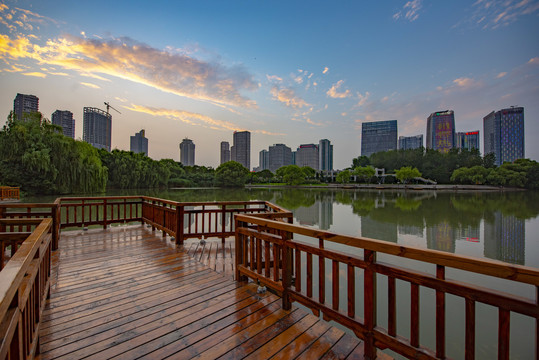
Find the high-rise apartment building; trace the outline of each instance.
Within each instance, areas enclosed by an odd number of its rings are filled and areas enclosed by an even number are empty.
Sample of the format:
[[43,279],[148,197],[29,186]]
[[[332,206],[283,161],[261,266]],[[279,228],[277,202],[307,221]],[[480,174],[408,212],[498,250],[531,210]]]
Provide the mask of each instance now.
[[427,120],[426,145],[427,149],[439,150],[441,152],[446,153],[455,146],[455,121],[454,112],[450,109],[445,111],[440,111],[430,114]]
[[39,111],[39,100],[37,96],[17,93],[16,97],[14,100],[14,104],[13,111],[16,116],[16,120],[24,120],[24,113],[30,113]]
[[69,111],[65,110],[64,111],[60,110],[56,110],[51,116],[51,120],[52,124],[57,125],[62,127],[63,134],[66,136],[75,139],[75,121],[73,118],[73,113]]
[[134,152],[135,153],[144,153],[147,157],[148,155],[148,140],[145,136],[145,131],[143,128],[142,130],[134,135],[135,136],[130,136],[130,151]]
[[259,153],[259,164],[258,171],[269,169],[269,154],[268,150],[261,150]]
[[398,149],[401,150],[417,149],[423,147],[423,135],[417,135],[413,136],[399,136],[398,141]]
[[313,144],[303,144],[298,147],[295,156],[295,164],[300,167],[308,166],[316,170],[320,169],[319,168],[319,149],[317,145]]
[[185,138],[180,144],[179,146],[180,150],[180,162],[185,166],[194,166],[195,164],[195,145],[191,139]]
[[500,166],[504,162],[512,162],[518,159],[524,158],[524,107],[511,107],[496,112],[492,112],[483,118],[484,128],[484,154],[494,153],[495,157],[495,164]]
[[455,147],[461,149],[465,149],[470,150],[475,149],[479,150],[479,130],[475,131],[465,132],[456,132],[456,140]]
[[220,164],[222,164],[231,160],[231,155],[229,146],[229,142],[225,141],[222,141],[220,144]]
[[319,140],[318,151],[319,149],[319,165],[318,169],[324,171],[329,171],[333,170],[333,145],[331,145],[330,141],[326,139]]
[[250,170],[250,153],[251,149],[250,142],[250,135],[251,135],[249,131],[235,131],[233,137],[233,144],[231,148],[231,160],[238,162],[249,170]]
[[361,156],[369,156],[374,153],[382,151],[397,150],[397,120],[389,120],[387,121],[365,122],[362,125],[361,152]]
[[283,144],[276,144],[269,147],[269,170],[274,173],[278,169],[283,166],[290,165],[292,164],[292,153],[291,148]]
[[90,107],[83,107],[83,140],[89,143],[99,149],[104,149],[111,152],[112,116],[101,109]]

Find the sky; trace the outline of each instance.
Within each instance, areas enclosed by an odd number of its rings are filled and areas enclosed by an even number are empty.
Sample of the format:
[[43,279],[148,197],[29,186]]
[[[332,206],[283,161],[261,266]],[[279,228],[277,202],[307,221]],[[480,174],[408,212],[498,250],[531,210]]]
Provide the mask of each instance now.
[[334,146],[334,169],[342,169],[351,165],[353,158],[360,155],[361,123],[369,121],[398,120],[398,136],[425,135],[427,118],[433,111],[454,110],[457,131],[480,130],[483,150],[483,117],[492,111],[512,106],[523,106],[525,110],[525,157],[539,160],[539,21],[539,0],[365,1],[160,1],[21,1],[0,1],[0,124],[4,124],[17,93],[39,96],[39,109],[48,119],[56,109],[72,111],[76,120],[75,137],[82,138],[82,115],[84,106],[106,109],[103,102],[108,102],[121,113],[112,110],[112,148],[129,150],[130,137],[144,128],[149,142],[149,156],[154,159],[171,158],[179,162],[179,144],[186,136],[196,144],[195,164],[214,167],[219,166],[221,141],[232,142],[233,131],[251,131],[251,167],[258,167],[258,153],[274,144],[283,143],[295,150],[302,144],[318,143],[320,139],[329,139]]

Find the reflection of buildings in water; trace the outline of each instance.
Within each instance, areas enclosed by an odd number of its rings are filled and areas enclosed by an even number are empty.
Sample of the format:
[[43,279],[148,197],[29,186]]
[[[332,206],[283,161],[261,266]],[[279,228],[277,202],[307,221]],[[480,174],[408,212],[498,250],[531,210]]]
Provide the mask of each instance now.
[[455,251],[455,231],[449,223],[444,221],[435,225],[427,227],[427,247],[430,249],[437,250],[454,253]]
[[330,198],[330,200],[317,200],[312,206],[308,207],[301,207],[293,211],[295,217],[298,221],[300,225],[317,226],[322,230],[328,230],[333,223],[333,202]]
[[411,225],[399,225],[398,228],[398,233],[401,235],[411,235],[419,237],[424,237],[424,227],[415,226]]
[[484,231],[485,235],[484,246],[484,253],[485,257],[499,260],[511,263],[524,265],[525,261],[525,221],[509,215],[505,215],[498,211],[494,215],[494,222],[485,222],[485,226]]
[[460,227],[457,234],[456,238],[459,240],[464,240],[470,242],[479,242],[480,240],[480,230],[479,226],[475,226],[467,225],[469,226]]
[[398,238],[397,233],[397,224],[388,222],[382,222],[374,220],[367,216],[363,216],[361,219],[361,236],[374,239],[383,240],[392,242],[397,243]]

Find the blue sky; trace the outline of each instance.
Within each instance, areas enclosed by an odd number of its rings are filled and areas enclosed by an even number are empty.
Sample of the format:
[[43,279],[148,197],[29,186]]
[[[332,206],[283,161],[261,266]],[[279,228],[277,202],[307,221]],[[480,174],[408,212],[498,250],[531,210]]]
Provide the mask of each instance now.
[[325,137],[334,144],[334,163],[336,168],[346,168],[360,152],[361,122],[398,119],[399,135],[425,134],[428,114],[439,110],[454,109],[457,131],[483,130],[482,118],[490,112],[514,105],[525,107],[526,157],[539,160],[539,146],[534,140],[539,133],[539,1],[526,0],[432,1],[270,1],[158,1],[136,1],[0,1],[0,116],[5,119],[11,109],[16,92],[37,95],[40,99],[40,110],[48,119],[56,109],[73,111],[76,122],[75,136],[82,138],[82,110],[85,105],[104,109],[103,101],[110,102],[121,114],[113,113],[113,148],[129,150],[129,137],[144,128],[149,141],[149,157],[179,159],[179,144],[186,136],[196,143],[196,164],[217,167],[219,160],[219,142],[232,140],[233,130],[252,131],[251,166],[258,166],[258,152],[275,143],[284,143],[294,150],[301,144],[316,143]]

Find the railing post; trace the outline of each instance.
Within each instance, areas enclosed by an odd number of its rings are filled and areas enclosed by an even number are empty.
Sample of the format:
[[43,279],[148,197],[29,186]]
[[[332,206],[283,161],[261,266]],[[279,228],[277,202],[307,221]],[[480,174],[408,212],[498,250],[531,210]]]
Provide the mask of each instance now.
[[176,244],[181,245],[183,245],[184,241],[184,214],[185,210],[184,209],[184,205],[178,203],[176,209],[177,218],[176,221],[177,226],[176,233]]
[[226,243],[225,242],[225,238],[224,233],[225,235],[226,221],[226,204],[223,204],[222,207],[221,227],[221,231],[222,235],[221,240],[222,238],[222,244]]
[[367,266],[364,271],[364,308],[365,326],[367,330],[365,341],[365,358],[372,360],[376,359],[376,348],[374,344],[374,329],[376,326],[377,310],[376,306],[377,302],[376,293],[377,293],[376,286],[376,272],[372,270],[373,265],[376,260],[376,252],[369,250],[364,250],[364,260]]
[[103,229],[106,229],[107,227],[107,199],[104,199],[103,204]]
[[287,241],[288,241],[288,232],[284,231],[281,231],[282,245],[282,283],[283,287],[282,302],[282,308],[285,310],[291,310],[291,303],[289,295],[289,291],[291,286],[292,272],[292,253],[291,249],[289,249]]
[[51,210],[51,216],[53,220],[52,231],[52,250],[57,250],[59,245],[59,239],[61,216],[61,212],[60,199],[57,199],[54,203],[54,205]]
[[243,235],[239,233],[239,229],[243,226],[244,223],[239,221],[234,216],[235,226],[235,277],[236,281],[246,281],[248,277],[240,275],[239,266],[244,264],[242,262],[244,250],[243,245]]

